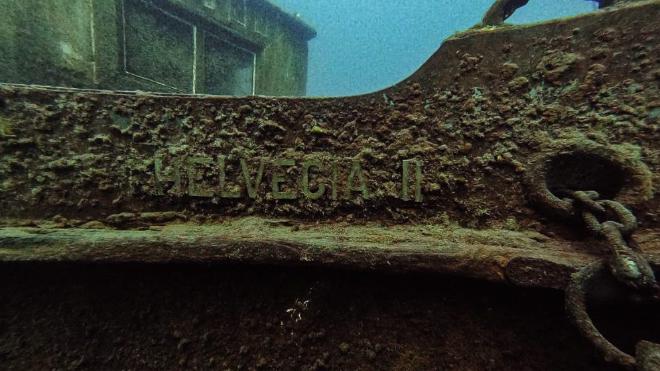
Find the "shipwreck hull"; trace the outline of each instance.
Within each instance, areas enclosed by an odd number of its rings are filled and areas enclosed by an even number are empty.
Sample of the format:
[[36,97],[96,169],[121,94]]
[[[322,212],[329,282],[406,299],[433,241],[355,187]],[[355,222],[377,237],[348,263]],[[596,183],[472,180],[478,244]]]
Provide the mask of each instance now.
[[[392,88],[365,96],[317,99],[252,97],[246,98],[161,95],[0,84],[0,258],[3,262],[3,343],[0,354],[13,367],[237,368],[494,369],[600,369],[604,364],[563,315],[561,294],[574,272],[609,255],[606,244],[589,236],[558,193],[565,188],[592,191],[630,207],[640,224],[629,242],[656,268],[660,262],[660,204],[654,190],[660,179],[659,1],[643,1],[578,17],[533,25],[479,28],[451,37],[417,73]],[[620,347],[634,354],[633,326],[604,321]],[[645,319],[646,329],[658,329],[658,319],[617,308],[604,311],[632,321]],[[89,349],[78,345],[82,336],[94,339]]]

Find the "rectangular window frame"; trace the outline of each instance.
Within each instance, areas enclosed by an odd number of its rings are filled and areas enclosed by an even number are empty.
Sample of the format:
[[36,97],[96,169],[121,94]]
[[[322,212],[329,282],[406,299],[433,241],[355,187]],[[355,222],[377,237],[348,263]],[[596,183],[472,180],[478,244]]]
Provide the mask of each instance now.
[[[256,96],[257,64],[257,53],[254,51],[241,46],[226,39],[214,33],[205,30],[201,33],[202,36],[207,35],[216,39],[222,43],[227,44],[240,50],[248,53],[252,55],[252,79],[251,81],[252,83],[250,96]],[[207,74],[210,72],[206,71],[204,72]]]
[[[172,86],[163,82],[129,71],[128,66],[127,41],[126,0],[121,0],[122,35],[123,71],[126,75],[172,89],[177,92],[186,93],[186,92],[177,87]],[[179,22],[191,27],[193,32],[193,53],[191,90],[192,94],[197,94],[197,75],[198,53],[198,29],[196,25],[161,8],[150,2],[147,2],[140,0],[135,1],[141,1],[148,6]]]

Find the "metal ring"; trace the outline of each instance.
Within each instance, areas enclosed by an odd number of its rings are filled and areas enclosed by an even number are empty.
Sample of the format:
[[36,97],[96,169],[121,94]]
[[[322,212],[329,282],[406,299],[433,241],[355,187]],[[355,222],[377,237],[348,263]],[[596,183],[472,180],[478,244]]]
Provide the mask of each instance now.
[[[544,212],[560,219],[576,221],[581,219],[582,215],[575,207],[575,201],[559,192],[549,189],[550,179],[550,174],[554,161],[563,157],[575,157],[577,162],[585,158],[590,158],[592,162],[602,163],[620,170],[625,181],[621,183],[622,189],[616,190],[615,194],[602,194],[603,198],[612,199],[633,206],[647,200],[651,199],[653,194],[653,185],[651,172],[640,160],[631,158],[615,148],[589,142],[576,142],[568,139],[567,141],[558,141],[531,158],[527,166],[524,178],[528,200]],[[587,187],[588,189],[573,189],[587,191],[599,191],[598,187]],[[586,167],[591,166],[585,163]],[[610,193],[615,191],[610,189]]]
[[603,336],[601,332],[595,326],[587,310],[587,295],[589,283],[597,276],[608,271],[605,262],[598,262],[584,268],[573,275],[570,283],[566,290],[565,305],[567,311],[571,319],[577,327],[582,335],[590,341],[598,350],[606,361],[615,363],[629,370],[635,370],[638,365],[637,359],[631,355],[621,350]]

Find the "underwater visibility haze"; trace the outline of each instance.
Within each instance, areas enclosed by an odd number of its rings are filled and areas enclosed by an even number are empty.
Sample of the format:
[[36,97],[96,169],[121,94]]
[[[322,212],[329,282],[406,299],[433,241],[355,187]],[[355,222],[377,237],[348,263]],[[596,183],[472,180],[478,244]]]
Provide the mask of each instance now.
[[[313,1],[303,0],[189,0],[180,3],[163,0],[73,0],[64,2],[40,0],[1,0],[5,10],[0,13],[0,67],[0,81],[17,83],[109,89],[221,95],[322,96],[344,96],[368,93],[388,87],[411,75],[439,48],[444,39],[477,25],[494,0],[358,0]],[[582,0],[531,0],[506,21],[513,24],[529,23],[589,12],[597,8],[597,2]]]
[[660,0],[0,0],[0,370],[366,370],[475,370],[658,371],[660,362],[660,99]]
[[[367,93],[388,87],[407,77],[423,64],[439,47],[443,40],[455,33],[467,30],[479,23],[489,7],[493,4],[493,0],[335,0],[331,1],[289,0],[273,0],[277,5],[309,22],[318,31],[318,36],[310,42],[310,56],[308,96],[340,96]],[[526,6],[518,10],[507,22],[515,24],[531,23],[589,12],[597,9],[597,2],[581,0],[531,0]]]

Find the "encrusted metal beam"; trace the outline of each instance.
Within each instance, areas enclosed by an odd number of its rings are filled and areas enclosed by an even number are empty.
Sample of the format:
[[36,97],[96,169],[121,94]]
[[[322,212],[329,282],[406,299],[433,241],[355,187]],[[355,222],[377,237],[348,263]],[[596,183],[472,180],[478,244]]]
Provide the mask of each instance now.
[[[645,1],[577,17],[528,26],[478,29],[452,36],[416,74],[390,89],[359,97],[315,99],[240,98],[161,95],[9,85],[0,85],[0,260],[129,260],[152,261],[195,260],[325,264],[363,268],[422,269],[545,287],[562,287],[569,272],[603,256],[601,246],[580,232],[584,229],[560,194],[564,188],[596,192],[632,208],[641,225],[633,238],[650,258],[658,255],[659,202],[654,190],[660,175],[660,135],[657,129],[660,50],[657,46],[659,1]],[[276,222],[285,217],[290,226]]]

